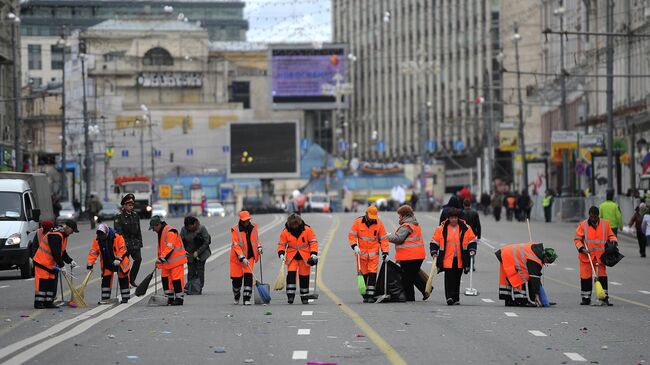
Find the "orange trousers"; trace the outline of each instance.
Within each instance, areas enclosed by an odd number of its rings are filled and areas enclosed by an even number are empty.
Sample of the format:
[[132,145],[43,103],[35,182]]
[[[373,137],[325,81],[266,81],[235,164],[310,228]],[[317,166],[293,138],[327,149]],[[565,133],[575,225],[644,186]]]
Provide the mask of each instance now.
[[57,278],[55,274],[51,273],[44,269],[36,265],[35,266],[35,278],[34,282],[35,288],[35,303],[53,303],[57,292]]
[[163,288],[167,298],[184,298],[184,294],[185,276],[184,271],[185,265],[180,265],[170,269],[162,269],[161,272],[162,282]]
[[252,259],[249,261],[250,269],[249,267],[238,260],[232,261],[230,261],[230,277],[233,278],[238,278],[243,277],[244,273],[251,273],[251,269],[254,269],[255,263]]
[[[375,255],[370,257],[366,256],[360,256],[359,260],[361,272],[364,275],[368,275],[366,274],[372,273],[376,274],[378,272],[379,256]],[[356,263],[356,256],[355,258],[355,265]]]
[[301,260],[292,260],[287,263],[288,268],[288,272],[294,272],[298,271],[298,275],[301,276],[309,276],[310,274],[310,270],[311,266],[307,264],[304,260],[300,259]]

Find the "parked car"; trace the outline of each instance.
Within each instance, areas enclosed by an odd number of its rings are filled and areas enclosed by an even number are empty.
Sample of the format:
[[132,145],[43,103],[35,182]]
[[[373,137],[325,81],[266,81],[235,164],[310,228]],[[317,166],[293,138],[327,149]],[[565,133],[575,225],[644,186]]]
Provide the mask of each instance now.
[[113,221],[114,217],[120,213],[119,207],[116,203],[112,202],[105,202],[102,209],[98,212],[97,217],[97,222],[109,222]]
[[324,195],[318,195],[314,194],[314,195],[309,196],[307,204],[307,212],[330,212],[330,200],[328,196]]
[[220,203],[208,203],[207,208],[207,216],[210,217],[225,217],[226,214],[225,209]]
[[70,202],[62,202],[61,205],[61,209],[59,213],[59,215],[56,220],[58,224],[66,220],[72,220],[76,222],[79,218],[79,212],[77,212],[74,208],[72,203]]
[[167,210],[160,204],[153,204],[152,209],[152,216],[158,215],[159,216],[163,218],[166,218],[168,214]]

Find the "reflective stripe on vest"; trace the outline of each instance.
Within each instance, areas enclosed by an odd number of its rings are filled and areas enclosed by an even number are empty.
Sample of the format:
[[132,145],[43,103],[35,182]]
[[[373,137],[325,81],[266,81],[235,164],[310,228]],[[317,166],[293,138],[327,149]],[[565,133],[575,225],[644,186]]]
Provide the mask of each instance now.
[[59,232],[50,232],[44,236],[42,241],[40,242],[39,247],[34,257],[34,261],[42,265],[46,265],[48,263],[40,262],[41,257],[40,256],[44,255],[48,258],[52,260],[53,264],[56,265],[56,261],[53,256],[47,238],[48,234],[55,234],[61,236],[61,253],[65,252],[67,245],[67,241],[63,233]]
[[607,240],[606,223],[605,221],[601,220],[600,224],[601,226],[602,239],[598,240],[592,240],[588,239],[588,231],[589,225],[586,219],[583,224],[584,237],[583,241],[589,251],[604,251],[605,247],[605,244]]
[[[237,238],[237,242],[236,242],[241,248],[245,248],[246,244],[242,241],[244,241],[241,236],[241,231],[239,230],[239,226],[238,224],[234,226],[235,231],[236,229]],[[259,239],[258,228],[257,224],[253,223],[253,230],[252,234],[254,234],[255,241],[250,243],[253,245],[257,245],[260,243]]]
[[540,264],[542,262],[534,255],[529,254],[525,248],[533,245],[531,244],[519,244],[512,247],[516,270],[519,275],[524,283],[528,281],[529,275],[528,270],[526,265],[526,261],[530,259]]
[[[396,250],[400,250],[405,249],[417,247],[423,247],[425,246],[421,235],[417,235],[417,231],[415,227],[409,224],[410,225],[406,225],[411,229],[411,232],[407,238],[405,239],[403,244],[397,245],[395,246]],[[405,243],[407,242],[413,242],[411,243]]]

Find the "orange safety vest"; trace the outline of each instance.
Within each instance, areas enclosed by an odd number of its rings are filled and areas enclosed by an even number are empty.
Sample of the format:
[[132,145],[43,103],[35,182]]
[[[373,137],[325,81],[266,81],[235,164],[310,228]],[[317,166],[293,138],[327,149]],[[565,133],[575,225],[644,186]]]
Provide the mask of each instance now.
[[[469,249],[470,243],[474,242],[476,238],[470,226],[466,224],[464,220],[459,220],[459,223],[457,227],[458,233],[457,235],[450,235],[449,232],[450,225],[446,221],[437,227],[431,240],[434,243],[438,245],[444,256],[440,257],[437,262],[438,267],[443,268],[453,268],[454,260],[457,260],[457,267],[461,268],[465,267],[469,264],[464,260],[463,255]],[[445,234],[444,228],[449,228]],[[466,228],[463,234],[463,227]]]
[[502,267],[510,283],[513,287],[519,287],[528,282],[530,276],[527,267],[527,262],[531,260],[543,266],[541,259],[536,255],[532,249],[533,243],[527,243],[523,244],[513,244],[505,246],[501,248]]
[[[588,224],[588,220],[584,220],[576,229],[575,244],[576,248],[580,249],[585,243],[592,259],[599,259],[604,252],[605,248],[605,244],[608,240],[613,241],[617,240],[610,228],[609,222],[604,219],[600,219],[599,224],[595,229]],[[585,255],[579,254],[580,259],[585,262],[589,262],[589,258]]]
[[294,236],[285,228],[281,233],[277,248],[278,253],[284,250],[287,261],[293,260],[297,253],[299,253],[304,262],[309,258],[312,252],[317,253],[318,251],[318,242],[314,233],[310,226],[305,225],[304,230],[298,238]]
[[512,196],[510,196],[506,198],[507,207],[511,209],[514,209],[516,205],[516,198]]
[[389,252],[388,239],[388,235],[381,221],[377,220],[377,223],[367,226],[363,221],[365,217],[359,217],[354,222],[348,235],[348,238],[350,246],[358,245],[361,251],[360,257],[371,257],[378,256],[380,247],[382,252]]
[[[232,240],[230,259],[231,262],[239,262],[239,257],[248,258],[249,254],[248,249],[248,245],[246,241],[246,232],[240,232],[238,223],[231,228]],[[253,229],[250,238],[252,249],[253,247],[254,262],[259,261],[259,256],[258,247],[261,243],[259,240],[258,225],[252,221]]]
[[[180,236],[175,228],[170,225],[165,225],[161,234],[158,249],[158,258],[166,258],[166,262],[158,265],[161,268],[167,270],[183,265],[187,262],[187,254],[185,250]],[[174,230],[171,240],[168,238],[168,234]]]
[[395,245],[396,251],[396,260],[399,261],[413,260],[424,259],[426,256],[426,252],[421,230],[421,226],[410,223],[406,223],[401,225],[409,228],[411,232],[402,244]]
[[56,260],[53,256],[51,251],[47,237],[51,234],[58,235],[61,237],[62,241],[61,253],[65,252],[67,245],[67,239],[62,232],[48,232],[39,243],[39,247],[33,259],[33,261],[39,264],[44,267],[53,268],[58,265]]
[[[115,232],[113,243],[113,253],[116,259],[121,260],[120,266],[121,270],[125,273],[129,271],[129,259],[125,241],[123,237]],[[100,255],[101,251],[99,241],[95,237],[91,246],[87,259],[87,265],[90,266],[94,265],[96,261],[98,256],[100,256],[100,262],[103,271],[107,266],[104,261],[104,257]],[[109,267],[113,268],[113,262],[108,263]]]

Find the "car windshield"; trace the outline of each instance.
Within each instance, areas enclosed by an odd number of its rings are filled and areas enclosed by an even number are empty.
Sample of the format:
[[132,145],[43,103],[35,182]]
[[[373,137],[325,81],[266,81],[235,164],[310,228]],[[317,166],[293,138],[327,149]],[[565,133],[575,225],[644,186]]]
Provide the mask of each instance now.
[[223,206],[220,204],[218,203],[208,204],[208,209],[223,209]]
[[65,211],[66,210],[74,210],[73,204],[70,202],[65,202],[61,203],[61,210]]
[[0,192],[0,220],[8,220],[15,221],[20,220],[23,212],[21,194],[13,192]]
[[103,203],[103,209],[101,209],[107,211],[111,211],[118,210],[119,209],[117,204],[110,202],[107,202]]
[[164,210],[163,206],[162,205],[154,204],[153,206],[153,210]]
[[150,190],[150,184],[146,183],[126,183],[128,184],[123,184],[121,188],[123,193],[148,193]]
[[323,196],[314,196],[309,199],[313,202],[322,203],[324,203],[328,201],[327,197]]

